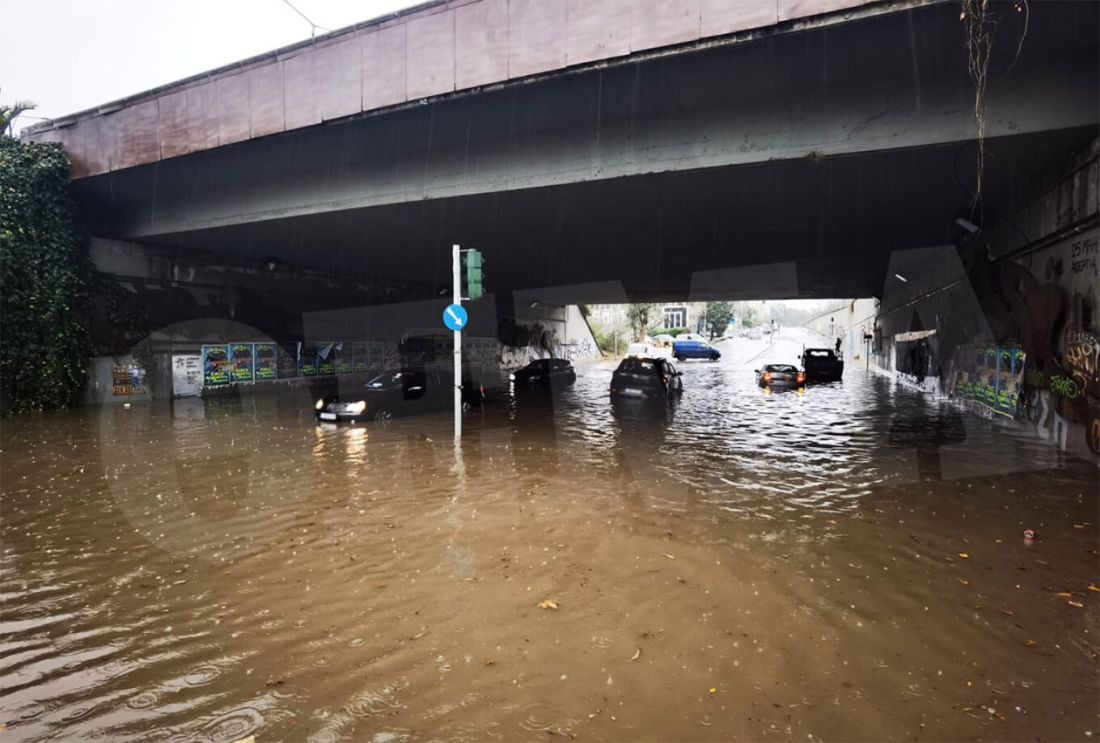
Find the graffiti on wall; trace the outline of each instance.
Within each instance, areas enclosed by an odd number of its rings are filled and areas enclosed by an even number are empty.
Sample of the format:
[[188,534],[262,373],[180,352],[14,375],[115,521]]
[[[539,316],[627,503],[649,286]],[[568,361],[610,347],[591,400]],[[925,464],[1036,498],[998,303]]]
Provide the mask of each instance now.
[[959,356],[956,363],[955,393],[963,398],[995,413],[1009,417],[1015,417],[1019,404],[1019,396],[1024,376],[1026,354],[1022,348],[1015,346],[991,346],[966,349]]
[[1042,438],[1052,438],[1064,449],[1067,424],[1076,423],[1083,427],[1088,447],[1100,455],[1100,440],[1094,434],[1094,424],[1100,422],[1100,315],[1100,300],[1093,277],[1097,274],[1097,232],[1093,230],[1056,244],[1024,258],[1000,265],[1000,294],[1007,312],[998,318],[1002,324],[1001,335],[1018,337],[1029,358],[1022,389],[1023,408]]

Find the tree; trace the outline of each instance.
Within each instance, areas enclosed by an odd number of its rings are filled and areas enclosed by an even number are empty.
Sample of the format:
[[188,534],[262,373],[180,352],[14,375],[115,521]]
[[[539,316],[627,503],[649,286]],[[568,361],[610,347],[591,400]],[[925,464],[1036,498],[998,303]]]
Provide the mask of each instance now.
[[34,103],[27,101],[16,101],[10,105],[0,105],[0,136],[6,133],[10,135],[16,118],[20,115],[37,107]]
[[710,339],[713,339],[722,335],[728,326],[733,309],[731,303],[727,302],[707,302],[705,307],[704,320]]
[[[69,187],[69,161],[60,145],[24,143],[0,132],[0,317],[3,323],[3,341],[0,345],[0,411],[11,412],[67,406],[76,402],[83,390],[90,347],[88,327],[87,278],[91,273],[85,243],[76,231]],[[2,108],[3,123],[10,124],[13,111],[26,103]]]
[[635,341],[642,341],[646,335],[651,318],[659,311],[661,305],[653,303],[643,303],[639,304],[630,304],[627,309],[627,317],[634,335]]

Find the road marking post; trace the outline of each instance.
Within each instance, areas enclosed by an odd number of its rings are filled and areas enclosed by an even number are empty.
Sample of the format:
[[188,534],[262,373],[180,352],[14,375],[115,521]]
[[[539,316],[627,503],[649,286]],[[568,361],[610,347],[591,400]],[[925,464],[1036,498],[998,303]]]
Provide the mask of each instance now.
[[[454,354],[454,435],[456,444],[460,443],[462,432],[462,328],[465,322],[459,322],[459,318],[455,316],[454,342],[453,340]],[[453,283],[453,304],[461,307],[461,279],[460,244],[453,244],[452,249]],[[453,316],[458,314],[451,312],[452,308],[447,309]]]

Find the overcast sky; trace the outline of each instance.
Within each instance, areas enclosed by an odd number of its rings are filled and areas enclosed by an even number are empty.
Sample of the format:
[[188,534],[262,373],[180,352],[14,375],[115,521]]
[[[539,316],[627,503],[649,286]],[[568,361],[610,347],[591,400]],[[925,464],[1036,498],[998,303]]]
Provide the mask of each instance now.
[[[4,39],[0,46],[0,104],[26,99],[37,104],[34,117],[56,118],[311,37],[311,26],[282,0],[24,0],[4,2]],[[312,23],[334,30],[417,4],[421,0],[290,0]],[[38,120],[24,116],[17,123],[16,129]]]

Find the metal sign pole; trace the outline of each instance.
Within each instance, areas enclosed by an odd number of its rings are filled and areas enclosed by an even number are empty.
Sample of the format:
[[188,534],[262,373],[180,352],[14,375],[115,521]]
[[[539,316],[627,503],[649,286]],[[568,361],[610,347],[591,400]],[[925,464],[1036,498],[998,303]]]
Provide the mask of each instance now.
[[[454,427],[456,444],[460,441],[462,433],[462,343],[461,336],[462,332],[461,327],[454,331]],[[459,244],[454,244],[452,250],[454,304],[461,305],[461,281],[460,248]]]

